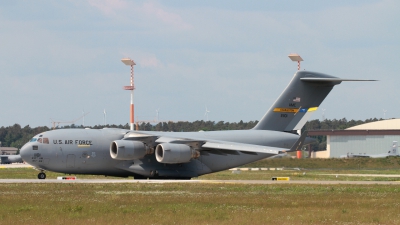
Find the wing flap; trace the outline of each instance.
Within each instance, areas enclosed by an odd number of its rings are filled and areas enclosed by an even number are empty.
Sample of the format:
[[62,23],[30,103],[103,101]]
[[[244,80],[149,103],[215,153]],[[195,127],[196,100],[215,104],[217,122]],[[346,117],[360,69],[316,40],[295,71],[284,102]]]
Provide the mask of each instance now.
[[288,150],[289,149],[264,146],[245,144],[230,142],[217,142],[207,141],[206,143],[202,145],[202,148],[226,150],[237,151],[251,152],[264,153],[276,155]]

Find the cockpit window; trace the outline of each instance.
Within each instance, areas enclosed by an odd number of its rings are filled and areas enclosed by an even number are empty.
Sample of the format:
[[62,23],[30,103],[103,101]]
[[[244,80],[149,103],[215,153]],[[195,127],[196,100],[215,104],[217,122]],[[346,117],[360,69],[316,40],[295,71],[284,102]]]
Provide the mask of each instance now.
[[42,137],[44,138],[33,138],[29,141],[32,142],[37,142],[45,144],[49,144],[49,140],[50,139],[46,138]]

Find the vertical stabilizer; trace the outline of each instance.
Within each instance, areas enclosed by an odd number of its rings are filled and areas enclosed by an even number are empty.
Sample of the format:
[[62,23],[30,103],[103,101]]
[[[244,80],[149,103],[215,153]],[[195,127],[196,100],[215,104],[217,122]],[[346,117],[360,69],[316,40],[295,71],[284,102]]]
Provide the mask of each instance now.
[[290,83],[272,106],[259,122],[253,129],[258,130],[292,131],[301,129],[310,117],[312,113],[316,111],[319,106],[335,85],[339,84],[345,80],[321,73],[306,71],[297,71]]

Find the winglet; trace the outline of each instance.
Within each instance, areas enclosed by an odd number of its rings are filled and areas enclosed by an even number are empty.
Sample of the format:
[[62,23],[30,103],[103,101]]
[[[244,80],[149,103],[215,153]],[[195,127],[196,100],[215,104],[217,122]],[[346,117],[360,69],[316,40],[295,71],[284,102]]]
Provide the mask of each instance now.
[[308,133],[308,131],[304,131],[301,135],[299,139],[295,142],[289,151],[290,152],[295,151],[301,148],[304,143],[305,140]]

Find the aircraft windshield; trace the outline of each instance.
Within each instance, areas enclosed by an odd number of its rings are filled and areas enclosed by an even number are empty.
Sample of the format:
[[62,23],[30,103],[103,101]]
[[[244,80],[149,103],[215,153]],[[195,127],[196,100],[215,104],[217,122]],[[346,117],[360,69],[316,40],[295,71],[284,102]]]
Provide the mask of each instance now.
[[29,141],[32,142],[37,142],[45,144],[49,144],[49,139],[47,138],[33,138]]

